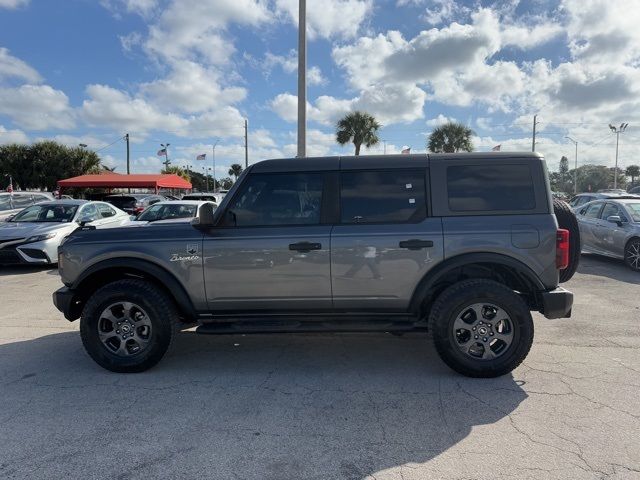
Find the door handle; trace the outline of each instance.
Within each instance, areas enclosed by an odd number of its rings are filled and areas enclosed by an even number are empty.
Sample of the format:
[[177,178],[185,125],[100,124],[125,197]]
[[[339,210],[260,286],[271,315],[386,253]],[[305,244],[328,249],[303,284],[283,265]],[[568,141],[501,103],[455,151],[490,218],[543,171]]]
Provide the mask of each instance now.
[[319,250],[323,247],[320,243],[310,242],[299,242],[295,243],[289,244],[289,250],[304,252],[315,250]]
[[433,247],[433,241],[416,239],[410,239],[412,240],[399,241],[399,248],[405,248],[411,250],[419,250],[423,248]]

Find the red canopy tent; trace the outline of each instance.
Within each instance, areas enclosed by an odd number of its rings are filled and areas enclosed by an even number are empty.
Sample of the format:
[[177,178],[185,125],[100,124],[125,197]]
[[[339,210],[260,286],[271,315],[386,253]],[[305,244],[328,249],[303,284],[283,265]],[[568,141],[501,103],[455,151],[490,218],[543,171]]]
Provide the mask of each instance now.
[[153,189],[157,192],[160,188],[169,189],[192,189],[192,184],[178,175],[172,174],[131,174],[127,175],[114,173],[104,173],[100,174],[83,175],[63,180],[58,181],[58,185],[59,189],[68,188],[132,188],[146,188]]

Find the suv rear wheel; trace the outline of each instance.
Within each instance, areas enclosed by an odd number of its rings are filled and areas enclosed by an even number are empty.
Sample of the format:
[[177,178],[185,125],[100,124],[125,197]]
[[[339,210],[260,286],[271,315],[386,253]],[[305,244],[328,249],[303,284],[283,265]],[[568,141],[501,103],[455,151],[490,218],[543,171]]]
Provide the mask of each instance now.
[[497,282],[483,279],[474,279],[456,283],[444,291],[433,304],[429,319],[429,327],[432,334],[436,349],[444,362],[451,368],[461,374],[472,377],[496,377],[509,373],[521,363],[528,353],[532,344],[534,333],[533,321],[527,305],[513,290]]
[[581,252],[581,243],[579,226],[575,214],[567,203],[559,199],[554,198],[553,202],[554,212],[560,228],[565,229],[569,231],[569,263],[566,269],[560,270],[559,275],[559,282],[562,283],[569,281],[575,273],[579,264]]
[[178,322],[178,315],[171,299],[163,292],[153,285],[143,280],[129,279],[112,282],[97,290],[88,300],[83,310],[80,325],[81,338],[87,352],[99,365],[108,370],[116,372],[140,372],[150,368],[160,361],[170,346],[174,332],[174,327]]

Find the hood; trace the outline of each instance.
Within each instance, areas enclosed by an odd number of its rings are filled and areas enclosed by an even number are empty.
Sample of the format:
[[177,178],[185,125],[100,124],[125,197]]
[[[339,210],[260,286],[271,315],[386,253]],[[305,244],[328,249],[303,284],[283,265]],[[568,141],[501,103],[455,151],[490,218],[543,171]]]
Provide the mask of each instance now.
[[68,223],[54,223],[40,222],[36,223],[26,222],[0,222],[0,240],[5,239],[14,239],[23,238],[53,232],[74,230],[78,225],[72,222]]

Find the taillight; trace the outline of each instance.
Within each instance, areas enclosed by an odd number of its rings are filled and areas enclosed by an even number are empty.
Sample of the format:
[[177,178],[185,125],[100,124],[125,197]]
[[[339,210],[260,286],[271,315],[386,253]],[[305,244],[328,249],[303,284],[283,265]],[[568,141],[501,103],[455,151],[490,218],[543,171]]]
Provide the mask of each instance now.
[[557,229],[556,250],[556,268],[560,270],[566,269],[569,264],[569,231],[565,229]]

